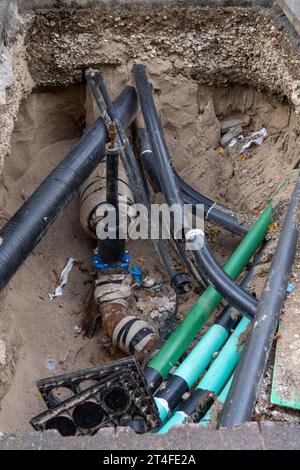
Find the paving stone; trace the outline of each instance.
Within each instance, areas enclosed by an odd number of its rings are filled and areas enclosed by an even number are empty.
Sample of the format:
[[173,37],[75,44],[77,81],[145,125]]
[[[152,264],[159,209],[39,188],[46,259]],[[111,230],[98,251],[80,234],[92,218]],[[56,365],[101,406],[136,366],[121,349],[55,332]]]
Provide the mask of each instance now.
[[264,447],[269,450],[300,450],[300,426],[295,425],[285,424],[280,425],[270,422],[261,422],[260,427],[261,435],[264,442]]
[[64,438],[54,431],[29,433],[21,437],[7,436],[0,438],[0,450],[14,450],[21,449],[30,450],[78,449],[101,450],[179,450],[239,450],[288,449],[295,450],[300,448],[300,427],[293,425],[281,425],[265,422],[259,424],[252,422],[234,428],[217,431],[206,430],[195,424],[175,427],[166,436],[153,435],[138,435],[128,428],[120,428],[115,431],[112,427],[99,430],[95,436],[76,437]]
[[264,450],[264,445],[263,440],[260,433],[260,429],[258,423],[254,422],[249,422],[239,426],[229,429],[220,430],[224,444],[224,449],[229,450]]

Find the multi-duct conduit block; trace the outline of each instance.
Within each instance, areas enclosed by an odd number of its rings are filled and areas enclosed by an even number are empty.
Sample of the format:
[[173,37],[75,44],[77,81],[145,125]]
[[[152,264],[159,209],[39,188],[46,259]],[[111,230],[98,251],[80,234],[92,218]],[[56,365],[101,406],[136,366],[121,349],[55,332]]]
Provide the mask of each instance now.
[[37,431],[56,429],[63,435],[78,435],[95,434],[99,428],[109,426],[129,426],[138,433],[144,433],[157,428],[160,424],[160,420],[156,406],[147,387],[140,367],[134,358],[129,358],[106,365],[74,372],[41,380],[36,384],[48,408],[49,409],[33,418],[30,422]]

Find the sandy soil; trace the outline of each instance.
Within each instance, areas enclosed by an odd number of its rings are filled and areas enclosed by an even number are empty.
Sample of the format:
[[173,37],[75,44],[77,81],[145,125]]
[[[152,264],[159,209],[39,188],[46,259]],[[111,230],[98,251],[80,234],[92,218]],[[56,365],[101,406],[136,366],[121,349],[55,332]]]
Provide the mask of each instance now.
[[[91,284],[85,284],[91,277],[75,267],[70,276],[70,280],[61,298],[49,300],[48,293],[53,291],[56,281],[54,270],[59,274],[70,256],[78,259],[88,266],[90,265],[92,244],[80,227],[77,215],[79,210],[79,201],[76,197],[64,212],[64,216],[56,222],[8,286],[3,314],[8,313],[17,329],[21,345],[14,377],[9,392],[1,403],[0,422],[0,431],[16,432],[27,429],[29,418],[41,410],[43,406],[40,399],[35,396],[35,381],[39,378],[50,375],[45,363],[47,359],[62,361],[66,356],[66,360],[54,372],[59,373],[67,369],[88,366],[98,362],[101,351],[96,339],[88,340],[79,335],[74,335],[74,327],[80,323],[83,303]],[[11,215],[22,203],[22,198],[27,197],[39,183],[59,162],[79,139],[79,129],[74,119],[74,113],[80,115],[78,108],[82,102],[82,94],[78,89],[77,93],[62,93],[38,96],[34,95],[24,104],[14,135],[13,152],[7,162],[4,175],[4,179],[7,190],[2,196],[7,202],[4,207]]]

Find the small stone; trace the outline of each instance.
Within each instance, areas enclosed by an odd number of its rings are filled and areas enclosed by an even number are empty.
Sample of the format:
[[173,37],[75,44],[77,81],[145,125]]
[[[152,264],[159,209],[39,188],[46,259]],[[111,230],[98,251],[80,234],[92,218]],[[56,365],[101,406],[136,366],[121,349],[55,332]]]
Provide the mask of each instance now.
[[228,133],[227,132],[231,129],[237,127],[244,127],[248,125],[249,123],[249,119],[248,121],[245,119],[236,118],[232,117],[234,118],[230,118],[220,121],[220,125],[222,134]]
[[237,126],[237,127],[231,129],[225,134],[223,136],[220,140],[220,145],[221,143],[222,147],[227,147],[233,139],[237,138],[238,137],[243,134],[243,130],[241,126]]
[[74,328],[74,334],[77,335],[81,334],[81,326],[79,325],[75,325]]
[[153,287],[155,283],[154,279],[148,276],[149,277],[145,277],[143,281],[143,286],[147,288],[149,288]]
[[0,340],[0,363],[1,365],[5,365],[6,363],[6,343],[2,340]]

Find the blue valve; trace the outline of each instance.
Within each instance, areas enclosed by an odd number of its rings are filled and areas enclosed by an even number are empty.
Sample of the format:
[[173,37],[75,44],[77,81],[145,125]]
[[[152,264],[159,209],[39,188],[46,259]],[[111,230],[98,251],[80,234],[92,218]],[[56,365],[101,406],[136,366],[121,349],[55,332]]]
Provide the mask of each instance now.
[[108,264],[104,263],[98,253],[97,249],[96,249],[93,254],[93,264],[97,270],[110,269],[124,269],[126,273],[128,272],[130,263],[130,255],[128,250],[125,251],[124,254],[123,258],[120,263],[114,264]]

